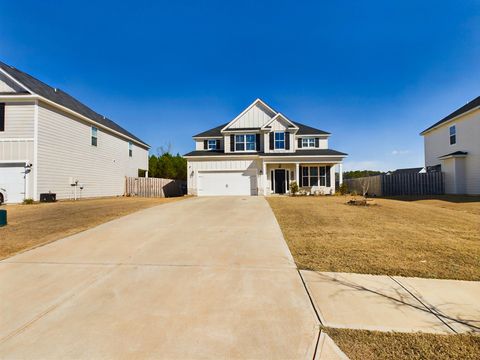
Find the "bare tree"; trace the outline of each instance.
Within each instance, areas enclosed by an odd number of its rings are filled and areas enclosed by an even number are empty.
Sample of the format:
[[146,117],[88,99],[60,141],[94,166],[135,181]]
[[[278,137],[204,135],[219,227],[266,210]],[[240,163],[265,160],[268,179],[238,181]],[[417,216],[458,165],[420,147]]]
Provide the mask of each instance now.
[[168,142],[164,145],[162,145],[157,148],[157,152],[158,156],[160,156],[164,154],[169,153],[171,154],[172,146],[171,142]]
[[360,183],[362,188],[362,194],[365,199],[368,192],[370,184],[370,179],[367,177],[360,179]]

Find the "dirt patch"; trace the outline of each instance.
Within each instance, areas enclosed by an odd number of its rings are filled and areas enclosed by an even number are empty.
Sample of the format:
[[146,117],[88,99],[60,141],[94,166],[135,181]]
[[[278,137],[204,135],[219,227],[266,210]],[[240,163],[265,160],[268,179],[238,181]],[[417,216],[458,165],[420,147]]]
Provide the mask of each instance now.
[[401,333],[343,329],[335,329],[327,328],[325,331],[348,357],[353,360],[388,359],[403,360],[436,359],[440,360],[455,359],[468,360],[478,359],[480,352],[480,336],[473,334],[443,335],[414,333]]
[[346,206],[349,197],[337,196],[323,197],[270,197],[268,200],[278,220],[291,251],[299,268],[319,271],[348,272],[371,274],[392,275],[471,280],[480,280],[480,214],[476,214],[476,209],[480,209],[480,202],[472,203],[473,210],[469,212],[457,209],[451,209],[426,202],[401,201],[389,199],[375,199],[375,206]]
[[0,228],[0,258],[5,258],[21,251],[71,235],[95,226],[142,209],[183,199],[184,198],[148,198],[118,197],[114,198],[91,199],[76,201],[62,201],[54,203],[45,203],[30,205],[15,205],[3,206],[2,209],[7,209],[8,215],[8,226]]

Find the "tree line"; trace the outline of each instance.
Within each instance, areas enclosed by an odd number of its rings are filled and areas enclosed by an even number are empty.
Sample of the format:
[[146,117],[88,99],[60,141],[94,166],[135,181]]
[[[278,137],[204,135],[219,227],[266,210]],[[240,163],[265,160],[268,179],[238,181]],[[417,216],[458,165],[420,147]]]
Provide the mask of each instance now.
[[174,156],[169,152],[165,152],[160,155],[150,155],[149,160],[149,177],[162,178],[180,180],[187,180],[187,161],[179,154]]

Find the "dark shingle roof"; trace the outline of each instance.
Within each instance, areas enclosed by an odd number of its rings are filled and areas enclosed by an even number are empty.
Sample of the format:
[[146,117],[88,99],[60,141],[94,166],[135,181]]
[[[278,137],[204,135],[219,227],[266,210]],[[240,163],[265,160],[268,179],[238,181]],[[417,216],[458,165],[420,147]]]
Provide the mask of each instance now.
[[80,114],[104,126],[129,137],[149,147],[150,146],[134,135],[111,120],[97,113],[70,95],[58,89],[55,89],[30,75],[6,64],[0,61],[0,68],[3,70],[34,93]]
[[441,158],[452,156],[464,156],[468,154],[467,152],[463,151],[456,151],[451,153],[438,157]]
[[198,150],[190,152],[183,156],[221,156],[221,155],[234,156],[255,155],[262,156],[343,156],[347,155],[347,154],[331,149],[314,149],[312,150],[297,150],[296,152],[290,153],[285,152],[279,153],[267,153],[259,152],[261,153],[253,152],[240,152],[226,153],[222,150],[218,151]]
[[422,134],[431,129],[456,117],[475,108],[480,106],[480,96],[479,96],[474,99],[442,119],[423,131],[422,131],[421,135]]
[[[296,122],[292,122],[299,128],[297,135],[329,135],[330,133]],[[203,132],[193,136],[195,137],[215,137],[222,136],[221,131],[228,123],[226,123],[221,125]],[[233,129],[236,130],[257,130],[260,128],[247,128],[245,129]]]
[[422,167],[418,167],[414,168],[407,168],[397,169],[391,172],[394,174],[405,174],[418,173],[424,168]]

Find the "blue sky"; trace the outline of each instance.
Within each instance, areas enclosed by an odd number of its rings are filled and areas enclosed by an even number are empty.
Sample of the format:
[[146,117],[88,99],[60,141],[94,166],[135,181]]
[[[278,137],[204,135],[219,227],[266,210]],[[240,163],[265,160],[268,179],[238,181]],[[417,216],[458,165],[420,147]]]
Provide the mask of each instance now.
[[100,113],[108,116],[152,145],[152,150],[170,143],[174,152],[184,153],[193,149],[192,135],[230,120],[258,96],[294,120],[331,132],[330,147],[350,154],[345,163],[347,169],[390,169],[423,165],[423,142],[418,132],[480,94],[480,1],[237,1],[142,1],[128,2],[100,1],[11,1],[2,3],[0,15],[0,59],[72,94]]

